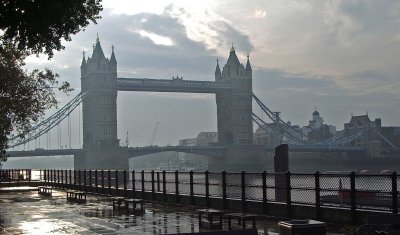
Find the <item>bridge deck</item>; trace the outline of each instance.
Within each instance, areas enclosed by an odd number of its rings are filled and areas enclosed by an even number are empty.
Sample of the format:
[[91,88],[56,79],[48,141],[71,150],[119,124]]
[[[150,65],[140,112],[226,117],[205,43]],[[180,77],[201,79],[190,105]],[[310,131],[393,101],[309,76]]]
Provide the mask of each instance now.
[[117,78],[117,91],[142,91],[165,92],[174,92],[197,93],[215,93],[229,91],[233,88],[228,84],[219,83],[211,81],[198,81],[178,79],[169,80],[163,79],[134,78]]

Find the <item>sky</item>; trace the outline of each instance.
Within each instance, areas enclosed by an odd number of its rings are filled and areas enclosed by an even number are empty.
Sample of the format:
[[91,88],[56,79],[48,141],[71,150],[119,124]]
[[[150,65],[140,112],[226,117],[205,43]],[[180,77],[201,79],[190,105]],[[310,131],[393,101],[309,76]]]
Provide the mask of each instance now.
[[[60,75],[62,81],[69,81],[75,90],[69,96],[57,95],[61,106],[80,92],[80,65],[83,49],[89,57],[98,32],[103,51],[108,58],[111,53],[111,46],[114,45],[119,77],[141,77],[165,79],[178,75],[188,80],[213,80],[217,57],[224,66],[233,43],[240,61],[245,65],[248,53],[253,70],[253,91],[272,111],[280,111],[283,119],[302,126],[307,125],[315,106],[327,124],[335,125],[339,131],[352,116],[368,114],[371,119],[381,118],[383,126],[400,126],[400,81],[398,77],[400,70],[398,57],[400,53],[400,2],[395,0],[322,0],[225,0],[179,1],[163,0],[155,1],[103,0],[103,11],[97,25],[92,24],[83,31],[73,36],[71,41],[63,43],[65,50],[57,52],[51,61],[45,56],[33,56],[27,59],[27,69],[49,67]],[[180,139],[196,137],[200,131],[216,131],[216,111],[215,96],[210,94],[118,92],[118,136],[124,144],[128,132],[130,146],[143,146],[149,144],[157,122],[159,122],[154,143],[160,145],[170,144],[175,145]],[[71,116],[73,125],[77,126],[79,114]],[[260,110],[253,101],[253,112],[260,115]],[[78,145],[77,136],[71,141]],[[63,136],[64,142],[69,138]]]

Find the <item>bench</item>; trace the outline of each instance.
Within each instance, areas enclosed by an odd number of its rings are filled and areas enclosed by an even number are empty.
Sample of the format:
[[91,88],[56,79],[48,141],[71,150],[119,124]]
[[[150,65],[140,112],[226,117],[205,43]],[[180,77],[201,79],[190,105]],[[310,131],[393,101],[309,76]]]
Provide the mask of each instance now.
[[51,196],[52,194],[52,187],[46,186],[38,186],[38,194],[46,195]]
[[72,190],[67,190],[66,193],[67,197],[67,201],[74,201],[74,197],[76,197],[74,195],[76,191]]
[[245,229],[246,227],[246,221],[252,221],[252,228],[255,229],[256,227],[256,221],[257,215],[253,214],[237,213],[229,213],[224,215],[227,218],[228,222],[228,230],[232,230],[232,219],[236,219],[238,220],[238,224],[241,225],[242,229]]
[[66,192],[67,196],[67,201],[71,201],[77,203],[86,203],[86,192],[83,192],[71,190],[67,190]]
[[75,192],[74,194],[74,198],[76,203],[86,203],[86,192]]
[[124,203],[125,199],[124,197],[112,197],[111,200],[112,200],[113,210],[115,210],[116,206],[117,203],[117,207],[119,211],[122,203],[123,201]]
[[[201,227],[203,226],[203,222],[205,222],[203,219],[203,215],[205,215],[205,216],[208,221],[210,230],[211,228],[217,227],[222,228],[222,217],[224,212],[219,210],[211,209],[198,209],[197,212],[198,213],[199,227]],[[219,219],[217,222],[217,224],[214,223],[214,217],[218,217]]]
[[143,208],[144,201],[141,199],[126,199],[124,200],[125,204],[125,209],[128,213],[129,211],[129,204],[132,204],[133,206],[133,211],[137,210],[136,209],[136,207],[139,203],[140,207],[140,210],[143,214],[144,210],[144,206]]

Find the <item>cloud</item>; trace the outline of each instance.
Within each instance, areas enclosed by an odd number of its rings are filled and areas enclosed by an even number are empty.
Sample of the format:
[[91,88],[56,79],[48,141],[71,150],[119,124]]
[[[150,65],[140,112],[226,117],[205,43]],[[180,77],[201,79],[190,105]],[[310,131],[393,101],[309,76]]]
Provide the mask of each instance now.
[[[348,121],[351,113],[362,114],[368,111],[371,118],[381,117],[384,125],[399,125],[400,114],[398,110],[400,86],[398,59],[400,52],[400,3],[394,0],[364,1],[277,0],[261,1],[222,0],[218,1],[173,1],[161,1],[153,7],[154,3],[142,3],[105,1],[105,10],[97,25],[91,25],[84,31],[73,36],[71,42],[65,42],[66,50],[56,53],[52,61],[34,57],[29,60],[28,67],[50,67],[80,91],[80,64],[83,50],[90,56],[97,31],[106,57],[111,55],[111,45],[114,45],[118,64],[118,76],[169,79],[177,74],[189,80],[214,80],[215,59],[219,57],[222,65],[226,61],[232,41],[240,60],[244,63],[247,52],[251,52],[254,91],[273,111],[281,111],[284,118],[300,125],[307,124],[315,105],[328,123],[343,127],[343,123]],[[125,134],[128,128],[133,143],[139,145],[148,144],[145,137],[160,117],[159,142],[174,143],[181,138],[196,136],[200,131],[216,129],[215,99],[213,95],[178,94],[170,93],[131,93],[121,92],[118,99],[119,133]],[[60,96],[63,102],[69,99],[64,96]]]

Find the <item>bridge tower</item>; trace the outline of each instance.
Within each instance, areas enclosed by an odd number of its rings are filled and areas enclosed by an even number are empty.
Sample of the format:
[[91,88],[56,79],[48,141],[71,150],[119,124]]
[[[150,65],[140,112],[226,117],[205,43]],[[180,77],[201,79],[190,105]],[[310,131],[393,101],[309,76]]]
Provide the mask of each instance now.
[[252,69],[249,60],[249,55],[247,58],[247,62],[246,66],[240,63],[238,59],[233,46],[231,47],[228,59],[221,72],[218,61],[215,72],[215,81],[218,82],[231,84],[232,88],[233,88],[231,92],[216,93],[217,114],[218,142],[222,145],[253,145],[253,139],[252,108]]
[[115,158],[121,158],[117,155],[119,151],[119,141],[117,137],[117,63],[113,46],[110,59],[106,58],[103,52],[98,35],[96,41],[93,47],[92,57],[86,59],[84,53],[81,65],[81,85],[82,91],[86,91],[87,93],[82,103],[83,135],[83,144],[84,156],[75,157],[75,169],[86,168],[98,169],[105,168],[127,168],[127,159],[117,163]]

